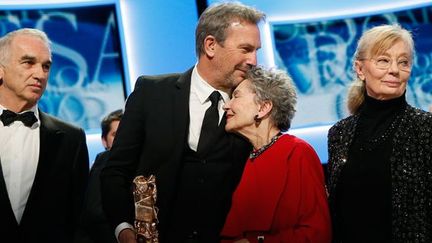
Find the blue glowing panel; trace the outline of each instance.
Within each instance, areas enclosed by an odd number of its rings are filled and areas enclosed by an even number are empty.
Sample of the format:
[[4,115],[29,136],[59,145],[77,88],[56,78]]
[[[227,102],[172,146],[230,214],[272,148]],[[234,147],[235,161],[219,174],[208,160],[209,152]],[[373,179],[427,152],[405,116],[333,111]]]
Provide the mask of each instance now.
[[409,103],[426,111],[432,102],[432,6],[426,6],[402,11],[378,14],[366,16],[301,23],[294,23],[278,22],[270,23],[272,36],[274,44],[275,64],[280,68],[286,69],[293,77],[299,97],[296,116],[293,123],[293,127],[332,123],[348,115],[346,108],[346,96],[349,85],[355,77],[352,68],[352,59],[358,39],[365,30],[371,27],[383,24],[399,23],[413,33],[416,47],[416,53],[412,75],[407,88],[407,98]]
[[118,27],[116,19],[115,5],[106,5],[79,7],[0,11],[0,34],[2,35],[13,30],[26,27],[44,30],[52,41],[53,63],[47,88],[39,104],[40,109],[55,116],[88,130],[100,128],[100,122],[104,115],[112,111],[123,107],[125,98],[125,81]]

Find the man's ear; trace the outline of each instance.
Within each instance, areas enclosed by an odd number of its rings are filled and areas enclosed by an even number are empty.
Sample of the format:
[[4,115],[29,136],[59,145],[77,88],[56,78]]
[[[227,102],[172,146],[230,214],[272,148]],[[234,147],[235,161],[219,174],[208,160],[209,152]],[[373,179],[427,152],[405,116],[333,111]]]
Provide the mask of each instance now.
[[262,118],[268,116],[270,113],[272,109],[273,105],[271,101],[264,101],[259,104],[260,107],[258,113],[258,118]]
[[360,80],[365,81],[365,77],[363,69],[364,69],[364,63],[360,61],[356,60],[355,63],[355,69],[357,76]]
[[210,35],[208,35],[204,40],[204,51],[206,55],[210,57],[214,57],[215,53],[215,49],[217,44],[217,42],[214,36]]

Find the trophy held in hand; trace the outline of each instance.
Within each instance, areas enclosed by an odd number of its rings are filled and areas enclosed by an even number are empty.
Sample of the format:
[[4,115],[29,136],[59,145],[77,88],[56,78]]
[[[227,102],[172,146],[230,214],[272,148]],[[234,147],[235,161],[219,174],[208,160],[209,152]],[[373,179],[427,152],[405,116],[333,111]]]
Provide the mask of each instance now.
[[143,176],[137,176],[133,181],[133,191],[135,207],[135,219],[134,226],[136,231],[137,243],[159,243],[158,236],[157,225],[158,221],[157,216],[157,209],[155,205],[156,202],[157,192],[155,180],[155,176],[151,175],[151,176],[147,178]]

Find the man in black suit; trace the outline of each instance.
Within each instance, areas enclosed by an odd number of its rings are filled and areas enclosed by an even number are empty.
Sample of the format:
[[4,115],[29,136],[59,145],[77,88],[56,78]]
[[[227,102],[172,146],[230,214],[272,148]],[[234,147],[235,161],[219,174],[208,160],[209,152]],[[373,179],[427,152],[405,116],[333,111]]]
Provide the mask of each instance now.
[[[131,189],[131,182],[136,175],[155,175],[157,186],[157,202],[159,223],[158,228],[161,242],[219,242],[219,234],[230,206],[232,193],[238,182],[251,147],[245,140],[233,134],[226,133],[224,127],[226,120],[222,107],[230,98],[231,91],[245,78],[246,71],[252,66],[256,65],[256,52],[261,46],[259,29],[257,25],[265,17],[262,12],[239,3],[224,3],[208,7],[201,16],[196,31],[196,50],[199,61],[194,67],[184,73],[155,76],[142,76],[138,78],[135,89],[128,99],[124,115],[121,122],[112,148],[107,166],[102,172],[102,191],[103,205],[121,243],[135,242],[135,233],[131,228],[134,218],[134,207]],[[207,118],[207,112],[213,108],[215,112],[211,117],[216,117],[215,129],[200,129]],[[207,144],[201,142],[207,139]]]
[[76,128],[49,115],[39,110],[37,104],[46,87],[51,64],[51,56],[50,43],[45,33],[35,29],[20,29],[9,33],[0,39],[0,145],[0,155],[1,163],[0,172],[0,242],[41,242],[45,243],[72,242],[77,226],[88,174],[88,155],[85,135],[82,129]]

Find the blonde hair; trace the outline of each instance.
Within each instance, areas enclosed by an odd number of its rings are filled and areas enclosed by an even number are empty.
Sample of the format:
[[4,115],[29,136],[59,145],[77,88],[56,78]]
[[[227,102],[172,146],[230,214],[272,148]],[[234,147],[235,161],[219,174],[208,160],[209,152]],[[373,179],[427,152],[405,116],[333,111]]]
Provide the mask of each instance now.
[[[403,28],[398,24],[394,24],[390,25],[383,25],[372,28],[363,33],[358,42],[356,51],[355,52],[353,60],[353,68],[355,71],[355,61],[362,61],[382,54],[393,46],[396,42],[401,41],[408,45],[411,53],[411,58],[413,58],[415,52],[414,49],[414,42],[411,33],[407,30]],[[356,114],[364,101],[365,91],[365,82],[359,78],[356,73],[356,78],[351,85],[348,92],[348,98],[347,103],[348,109],[351,114]]]

